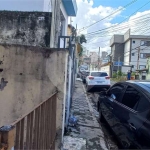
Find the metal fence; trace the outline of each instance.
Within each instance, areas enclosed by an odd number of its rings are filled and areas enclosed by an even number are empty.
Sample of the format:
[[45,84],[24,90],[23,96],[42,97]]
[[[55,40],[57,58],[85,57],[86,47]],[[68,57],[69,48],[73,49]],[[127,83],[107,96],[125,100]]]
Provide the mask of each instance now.
[[[55,145],[56,129],[56,92],[55,94],[54,94],[47,100],[41,103],[32,111],[28,114],[19,119],[11,125],[14,127],[15,127],[15,132],[14,141],[15,141],[14,145],[15,145],[14,149],[16,150],[20,150],[43,149],[48,149],[52,150],[55,149]],[[7,139],[7,141],[14,140],[12,139]],[[7,144],[9,143],[4,143],[5,141],[1,141],[3,142],[3,144]],[[13,138],[13,136],[9,137],[8,135],[8,138]],[[6,146],[9,147],[9,145]]]

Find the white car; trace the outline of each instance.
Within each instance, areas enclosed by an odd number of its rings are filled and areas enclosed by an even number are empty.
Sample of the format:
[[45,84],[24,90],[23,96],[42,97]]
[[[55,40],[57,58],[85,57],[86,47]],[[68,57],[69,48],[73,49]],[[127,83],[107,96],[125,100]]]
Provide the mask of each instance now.
[[94,87],[96,87],[100,89],[100,90],[103,89],[109,89],[110,87],[110,78],[106,72],[102,71],[90,71],[89,76],[86,77],[86,89],[87,93],[89,91]]

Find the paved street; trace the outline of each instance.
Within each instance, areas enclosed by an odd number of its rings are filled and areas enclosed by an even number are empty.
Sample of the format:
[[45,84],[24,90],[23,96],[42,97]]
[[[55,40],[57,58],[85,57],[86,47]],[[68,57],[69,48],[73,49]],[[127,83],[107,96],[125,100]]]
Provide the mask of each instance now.
[[71,110],[71,114],[73,114],[78,120],[78,125],[75,127],[70,127],[70,131],[66,137],[65,135],[64,142],[64,150],[78,150],[82,149],[91,150],[107,150],[108,148],[108,146],[105,140],[104,134],[102,130],[102,128],[99,124],[93,112],[93,109],[88,99],[84,89],[81,81],[77,81],[73,98],[72,106]]

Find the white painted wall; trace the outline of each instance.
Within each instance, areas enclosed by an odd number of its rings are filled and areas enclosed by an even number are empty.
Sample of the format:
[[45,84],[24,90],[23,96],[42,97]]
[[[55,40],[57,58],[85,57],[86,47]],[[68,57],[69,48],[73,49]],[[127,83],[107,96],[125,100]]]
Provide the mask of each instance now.
[[124,46],[124,65],[129,65],[130,53],[130,40],[126,42]]
[[52,0],[44,0],[43,11],[46,12],[52,12]]
[[131,67],[126,67],[122,66],[121,68],[121,72],[127,74],[128,70],[131,70]]
[[107,72],[107,73],[110,77],[110,70],[111,72],[110,67],[111,66],[103,66],[105,67],[101,67],[101,71]]
[[[63,4],[61,0],[60,9],[63,15],[64,19],[62,22],[63,26],[62,36],[63,34],[63,36],[67,36],[68,20],[68,16],[65,9]],[[62,39],[60,39],[60,45],[62,49],[64,46],[64,40]]]
[[[134,65],[133,71],[134,69],[134,72],[137,68],[138,53],[138,46],[140,49],[140,53],[150,53],[150,47],[144,46],[139,46],[142,45],[141,39],[132,39],[131,48],[131,60],[130,64],[133,65]],[[147,61],[146,57],[144,60],[144,58],[140,58],[139,61],[139,69],[145,68],[143,67],[146,66],[147,62]],[[134,56],[132,56],[132,53],[134,53]],[[135,41],[135,43],[132,42]]]

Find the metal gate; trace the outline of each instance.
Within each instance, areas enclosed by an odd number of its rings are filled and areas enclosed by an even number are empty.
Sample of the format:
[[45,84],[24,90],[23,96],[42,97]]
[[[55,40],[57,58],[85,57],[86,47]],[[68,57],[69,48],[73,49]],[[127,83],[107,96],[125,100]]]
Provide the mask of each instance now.
[[[14,144],[14,149],[17,150],[21,149],[22,150],[28,150],[35,149],[39,150],[44,149],[48,149],[50,150],[55,149],[56,126],[56,93],[55,93],[47,100],[38,105],[35,109],[26,115],[19,119],[10,126],[12,131],[13,129],[14,131],[14,136],[7,131],[6,132],[6,128],[4,127],[1,128],[1,139],[0,144],[6,148],[4,149],[9,149],[10,146],[8,141],[15,141]],[[13,138],[15,139],[10,139]],[[4,132],[3,130],[4,128]],[[7,137],[6,135],[7,133]]]

